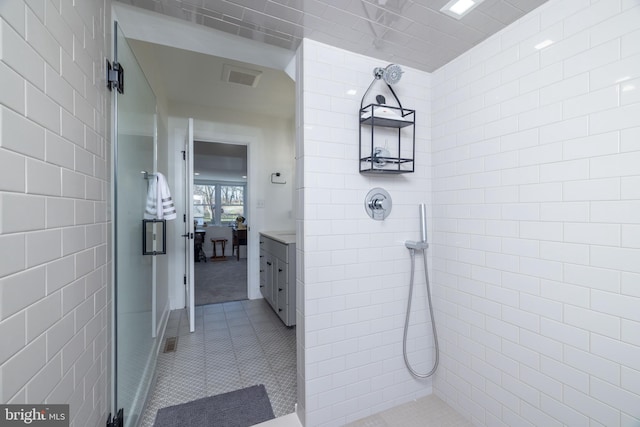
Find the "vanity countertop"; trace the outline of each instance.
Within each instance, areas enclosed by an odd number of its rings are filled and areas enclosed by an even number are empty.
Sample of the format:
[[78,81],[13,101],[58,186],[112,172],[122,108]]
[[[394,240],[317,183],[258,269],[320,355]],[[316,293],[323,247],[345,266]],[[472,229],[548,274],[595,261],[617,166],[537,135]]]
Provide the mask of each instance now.
[[284,230],[286,231],[266,231],[260,232],[260,234],[272,239],[280,242],[286,244],[296,244],[296,235],[294,231],[290,231]]

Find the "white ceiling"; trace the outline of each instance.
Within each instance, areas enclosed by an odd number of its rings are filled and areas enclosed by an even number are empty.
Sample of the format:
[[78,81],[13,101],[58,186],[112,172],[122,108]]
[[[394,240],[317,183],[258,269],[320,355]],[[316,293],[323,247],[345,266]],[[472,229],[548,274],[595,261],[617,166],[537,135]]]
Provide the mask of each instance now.
[[[293,118],[295,101],[295,84],[284,71],[267,67],[177,48],[136,40],[128,40],[141,66],[147,75],[153,74],[159,80],[165,95],[171,103],[219,108],[240,114],[258,114],[288,119]],[[223,68],[225,64],[261,72],[257,87],[252,87],[223,81]]]
[[[123,29],[146,75],[153,75],[156,84],[161,86],[168,101],[173,103],[225,109],[243,114],[255,113],[280,118],[293,119],[296,91],[291,70],[295,51],[304,37],[358,53],[429,72],[435,70],[542,4],[547,0],[486,0],[459,21],[439,11],[448,0],[115,0],[114,15]],[[256,89],[221,81],[223,64],[236,65],[262,71],[260,81]],[[222,169],[236,162],[220,165],[228,153],[215,160],[210,153],[203,155],[201,170]],[[246,174],[241,166],[236,172],[226,171],[236,176]]]
[[362,54],[422,70],[432,72],[522,16],[546,2],[546,0],[486,0],[459,21],[439,11],[448,0],[117,0],[123,3],[156,12],[188,22],[294,51],[304,37]]

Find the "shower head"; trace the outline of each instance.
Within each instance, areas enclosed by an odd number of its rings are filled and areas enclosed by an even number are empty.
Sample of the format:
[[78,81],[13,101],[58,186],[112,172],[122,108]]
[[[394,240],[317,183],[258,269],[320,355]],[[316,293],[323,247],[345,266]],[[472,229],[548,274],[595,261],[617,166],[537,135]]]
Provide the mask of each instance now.
[[[378,80],[383,80],[387,85],[387,87],[395,99],[400,109],[403,116],[404,116],[404,111],[401,103],[391,85],[398,83],[402,76],[403,72],[400,66],[395,64],[389,64],[386,68],[378,67],[374,68],[373,72],[374,78],[362,97],[360,108],[362,110],[365,99],[371,89]],[[387,103],[383,95],[376,96],[376,101],[381,105]]]
[[390,85],[394,84],[399,82],[402,76],[403,72],[400,66],[395,64],[390,64],[385,68],[385,72],[383,78],[386,83]]
[[376,67],[373,72],[376,79],[382,79],[389,85],[395,84],[399,82],[402,76],[403,72],[400,66],[395,64],[389,64],[386,68]]

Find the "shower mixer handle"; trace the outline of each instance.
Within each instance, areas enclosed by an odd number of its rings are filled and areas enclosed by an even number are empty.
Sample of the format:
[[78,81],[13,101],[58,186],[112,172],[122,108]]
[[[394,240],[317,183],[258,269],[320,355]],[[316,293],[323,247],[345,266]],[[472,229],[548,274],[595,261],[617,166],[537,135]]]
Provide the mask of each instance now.
[[364,206],[367,213],[373,220],[383,220],[391,213],[392,203],[391,197],[387,191],[381,188],[372,188],[365,197]]
[[375,210],[384,209],[383,205],[384,199],[382,198],[375,198],[377,199],[372,199],[369,203],[369,208]]

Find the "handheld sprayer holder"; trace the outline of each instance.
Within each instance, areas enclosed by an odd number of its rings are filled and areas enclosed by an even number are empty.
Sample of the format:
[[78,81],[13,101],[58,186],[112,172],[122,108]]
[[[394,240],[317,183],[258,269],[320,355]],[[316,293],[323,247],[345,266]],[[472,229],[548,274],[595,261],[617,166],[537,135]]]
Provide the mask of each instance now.
[[429,246],[427,242],[419,242],[407,240],[406,242],[405,240],[405,245],[407,249],[418,250],[424,250],[428,249]]

